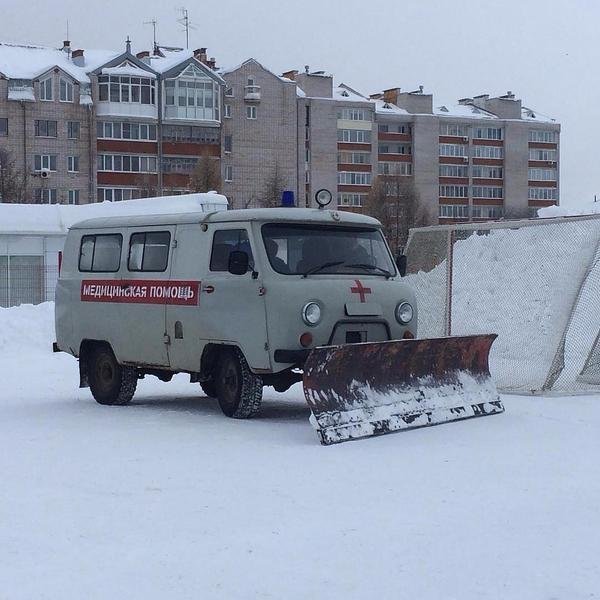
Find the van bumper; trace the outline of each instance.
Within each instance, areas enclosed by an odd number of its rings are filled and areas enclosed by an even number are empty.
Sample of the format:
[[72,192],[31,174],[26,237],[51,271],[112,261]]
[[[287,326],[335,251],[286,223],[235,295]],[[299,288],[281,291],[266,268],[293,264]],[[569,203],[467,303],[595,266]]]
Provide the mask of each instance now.
[[277,349],[274,353],[274,361],[277,363],[292,364],[299,365],[303,365],[307,359],[312,349],[289,350],[281,349]]

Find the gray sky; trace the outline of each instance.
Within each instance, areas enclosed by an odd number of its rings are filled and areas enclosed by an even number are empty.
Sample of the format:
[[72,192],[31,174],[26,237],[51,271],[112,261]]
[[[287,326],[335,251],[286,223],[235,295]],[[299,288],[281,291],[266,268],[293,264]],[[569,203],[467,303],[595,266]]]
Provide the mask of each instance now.
[[142,23],[157,18],[159,42],[164,45],[185,45],[185,35],[177,21],[181,5],[186,5],[195,28],[190,35],[190,48],[207,47],[219,66],[233,66],[252,56],[276,72],[310,65],[312,70],[322,69],[335,73],[337,81],[346,83],[366,94],[390,87],[413,89],[420,84],[433,93],[435,105],[482,93],[498,94],[511,90],[529,106],[558,120],[562,125],[561,172],[562,204],[571,205],[591,201],[595,193],[600,194],[595,138],[600,139],[598,67],[600,54],[600,3],[596,0],[492,0],[476,2],[472,0],[304,0],[300,3],[277,0],[201,2],[194,3],[183,0],[104,0],[96,3],[83,0],[0,0],[0,40],[57,45],[64,39],[68,19],[73,46],[85,48],[122,48],[127,35],[131,36],[136,51],[151,47],[152,28]]

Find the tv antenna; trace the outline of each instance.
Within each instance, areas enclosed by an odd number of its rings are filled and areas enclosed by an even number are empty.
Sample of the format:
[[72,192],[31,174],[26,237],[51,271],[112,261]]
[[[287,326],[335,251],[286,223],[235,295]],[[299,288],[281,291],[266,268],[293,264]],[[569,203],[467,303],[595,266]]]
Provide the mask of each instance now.
[[189,30],[194,30],[197,28],[190,22],[188,10],[184,7],[178,9],[181,11],[182,17],[177,20],[177,22],[183,25],[186,36],[186,49],[189,49]]
[[156,55],[157,47],[158,49],[157,42],[156,31],[157,25],[157,21],[154,17],[151,21],[147,21],[142,24],[148,25],[152,25],[153,29],[153,50]]

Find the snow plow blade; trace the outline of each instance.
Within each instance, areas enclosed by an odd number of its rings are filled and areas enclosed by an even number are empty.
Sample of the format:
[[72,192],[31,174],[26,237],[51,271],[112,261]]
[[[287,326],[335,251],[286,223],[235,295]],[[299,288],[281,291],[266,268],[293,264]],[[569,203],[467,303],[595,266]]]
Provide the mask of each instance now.
[[305,363],[303,381],[305,398],[312,412],[311,421],[318,433],[322,444],[327,445],[350,440],[503,412],[504,408],[489,372],[489,351],[497,335],[492,334],[472,336],[353,344],[314,348]]

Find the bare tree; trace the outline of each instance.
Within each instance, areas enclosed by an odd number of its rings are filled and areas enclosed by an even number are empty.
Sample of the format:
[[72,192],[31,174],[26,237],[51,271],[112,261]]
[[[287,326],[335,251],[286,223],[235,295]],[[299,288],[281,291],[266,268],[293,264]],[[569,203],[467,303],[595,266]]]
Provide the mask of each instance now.
[[155,197],[159,195],[159,190],[158,185],[157,176],[153,174],[145,173],[147,174],[139,174],[135,179],[135,185],[139,188],[140,198],[150,198]]
[[0,202],[11,203],[23,202],[24,190],[23,179],[22,174],[16,169],[14,161],[10,152],[6,149],[0,147]]
[[212,157],[205,153],[199,160],[194,170],[191,175],[188,190],[191,192],[198,192],[200,193],[212,191],[220,191],[221,187],[221,181],[220,162],[218,158]]
[[383,224],[384,232],[395,255],[403,248],[407,240],[409,229],[426,225],[429,219],[429,215],[421,202],[412,178],[397,174],[376,176],[364,208],[366,213],[378,219]]
[[282,195],[286,187],[286,181],[277,162],[276,162],[274,167],[269,176],[265,180],[264,188],[262,197],[259,202],[260,206],[265,207],[276,207],[281,206]]

